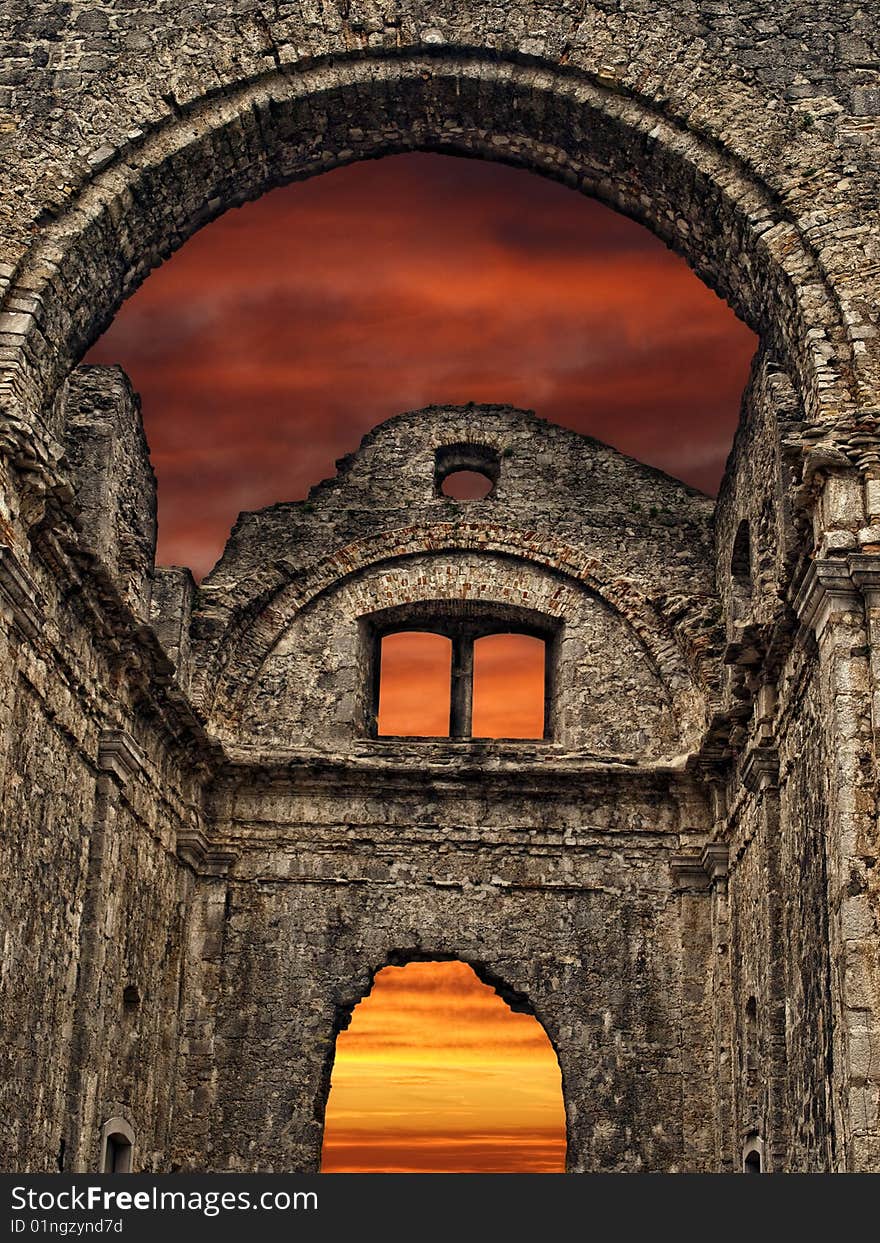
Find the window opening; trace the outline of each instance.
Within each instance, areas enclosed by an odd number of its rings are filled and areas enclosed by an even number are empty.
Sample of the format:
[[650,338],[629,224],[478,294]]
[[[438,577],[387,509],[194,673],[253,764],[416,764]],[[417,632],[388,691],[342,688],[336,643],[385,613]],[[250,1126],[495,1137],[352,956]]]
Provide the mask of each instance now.
[[481,472],[469,470],[461,470],[452,472],[445,477],[441,485],[441,491],[443,495],[461,501],[485,499],[494,489],[494,483],[489,477]]
[[112,1173],[131,1173],[131,1157],[132,1145],[123,1135],[114,1134],[107,1137],[107,1151],[105,1165],[105,1172]]
[[461,443],[443,446],[435,452],[435,490],[437,494],[458,500],[474,500],[485,499],[493,492],[501,474],[501,460],[497,451],[485,445]]
[[562,621],[537,611],[505,603],[467,599],[441,599],[407,603],[360,617],[359,622],[362,681],[360,720],[367,737],[394,738],[549,740],[553,737],[553,693]]
[[764,1172],[763,1160],[764,1150],[763,1140],[757,1132],[751,1132],[747,1137],[743,1147],[743,1155],[742,1172],[748,1174],[760,1174]]
[[450,726],[450,694],[453,648],[452,639],[439,634],[422,631],[403,631],[385,635],[382,639],[378,662],[379,689],[377,731],[380,736],[448,737]]
[[101,1173],[132,1173],[134,1132],[124,1118],[116,1117],[106,1122],[102,1128]]
[[444,632],[408,630],[379,635],[373,646],[373,696],[376,702],[375,735],[379,737],[424,737],[462,739],[544,739],[550,737],[547,643],[545,637],[511,631],[489,631],[470,623],[457,624],[451,620],[444,624]]
[[498,633],[479,638],[474,642],[472,712],[471,734],[478,738],[508,738],[537,739],[545,736],[546,710],[546,642],[535,636],[515,633],[503,634]]
[[739,524],[734,541],[731,558],[731,568],[733,616],[736,621],[747,617],[751,603],[753,590],[752,577],[752,560],[749,522],[744,519]]

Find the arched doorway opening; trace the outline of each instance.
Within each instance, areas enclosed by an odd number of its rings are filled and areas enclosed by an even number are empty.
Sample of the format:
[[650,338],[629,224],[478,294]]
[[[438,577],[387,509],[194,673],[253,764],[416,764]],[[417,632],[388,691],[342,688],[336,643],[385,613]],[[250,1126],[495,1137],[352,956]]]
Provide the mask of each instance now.
[[338,1034],[325,1115],[322,1172],[515,1172],[564,1173],[566,1150],[565,1113],[559,1064],[551,1042],[538,1019],[513,997],[514,1008],[468,964],[458,960],[412,962],[383,968],[375,975],[371,990],[353,1010],[349,1026]]

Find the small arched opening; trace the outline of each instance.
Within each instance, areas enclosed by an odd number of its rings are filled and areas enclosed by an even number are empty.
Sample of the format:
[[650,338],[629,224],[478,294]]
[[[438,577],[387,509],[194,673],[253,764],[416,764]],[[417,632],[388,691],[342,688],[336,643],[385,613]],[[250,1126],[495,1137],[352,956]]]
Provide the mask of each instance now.
[[742,1172],[748,1174],[760,1174],[764,1172],[764,1142],[756,1132],[752,1132],[747,1137],[743,1147],[743,1159]]
[[443,446],[435,453],[435,489],[438,495],[461,501],[486,499],[493,492],[500,477],[500,458],[496,451],[484,445],[463,443]]
[[133,1169],[134,1141],[134,1132],[130,1124],[123,1117],[112,1117],[101,1128],[101,1150],[100,1173],[131,1173]]
[[336,1040],[325,1116],[321,1172],[505,1172],[562,1173],[566,1165],[566,1126],[560,1067],[547,1032],[523,998],[507,989],[486,972],[459,960],[419,960],[385,967],[376,973],[369,993],[355,1006]]

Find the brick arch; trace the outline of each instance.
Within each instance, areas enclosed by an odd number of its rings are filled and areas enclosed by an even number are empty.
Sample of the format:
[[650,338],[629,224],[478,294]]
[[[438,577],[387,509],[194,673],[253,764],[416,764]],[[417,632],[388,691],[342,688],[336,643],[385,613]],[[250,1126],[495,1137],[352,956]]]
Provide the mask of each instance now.
[[848,340],[835,295],[803,233],[778,199],[737,154],[676,122],[658,101],[621,92],[596,77],[552,63],[473,48],[464,50],[425,45],[413,52],[348,54],[279,69],[199,97],[143,130],[119,149],[102,152],[98,167],[66,210],[43,226],[11,278],[0,324],[6,331],[0,390],[6,406],[0,437],[27,472],[30,488],[64,492],[59,464],[63,409],[54,396],[67,374],[153,267],[214,216],[275,186],[359,159],[418,149],[504,160],[563,181],[638,219],[683,255],[700,278],[721,294],[787,363],[814,424],[852,410],[854,401]]
[[613,575],[599,560],[544,533],[528,533],[469,521],[408,528],[395,532],[384,532],[349,545],[319,560],[299,581],[280,580],[247,605],[229,623],[209,657],[203,662],[193,690],[205,714],[218,719],[239,704],[271,651],[296,616],[314,600],[367,569],[383,563],[396,564],[421,554],[460,552],[495,554],[539,566],[560,576],[559,609],[549,597],[540,606],[550,615],[561,615],[562,602],[572,583],[597,595],[635,632],[669,694],[684,737],[696,737],[704,721],[713,676],[710,635],[692,635],[672,624],[631,580]]

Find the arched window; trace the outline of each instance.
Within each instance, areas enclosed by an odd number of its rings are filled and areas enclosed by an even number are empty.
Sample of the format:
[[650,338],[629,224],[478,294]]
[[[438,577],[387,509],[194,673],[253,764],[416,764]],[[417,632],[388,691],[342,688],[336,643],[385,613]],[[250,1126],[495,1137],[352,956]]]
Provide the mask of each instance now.
[[523,998],[479,977],[473,968],[461,961],[416,961],[378,971],[370,993],[354,1008],[349,1025],[338,1035],[325,1115],[322,1166],[323,1172],[510,1172],[563,1173],[565,1168],[566,1126],[560,1067],[549,1037]]
[[552,690],[558,622],[531,611],[465,601],[439,601],[391,609],[361,619],[367,674],[365,724],[369,737],[427,737],[460,739],[549,739],[552,735]]
[[759,1174],[764,1172],[764,1144],[757,1132],[753,1132],[747,1138],[743,1147],[742,1173]]
[[101,1151],[100,1172],[105,1173],[131,1173],[133,1168],[134,1133],[129,1123],[123,1117],[115,1117],[110,1119],[103,1125],[101,1133]]

